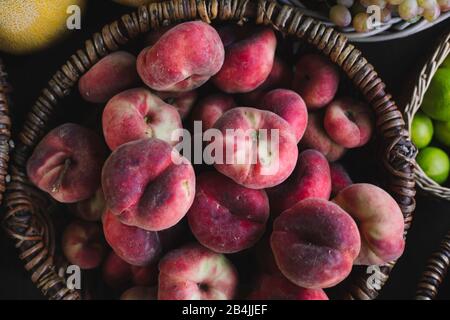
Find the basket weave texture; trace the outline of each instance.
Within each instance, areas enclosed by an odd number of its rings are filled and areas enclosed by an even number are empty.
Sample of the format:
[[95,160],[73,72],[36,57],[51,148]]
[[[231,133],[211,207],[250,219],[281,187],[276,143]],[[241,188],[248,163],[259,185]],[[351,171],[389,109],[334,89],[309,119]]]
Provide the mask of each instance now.
[[[6,201],[8,209],[4,224],[8,233],[14,240],[26,268],[30,273],[32,279],[49,299],[80,299],[80,293],[67,288],[64,279],[57,274],[58,268],[54,254],[55,244],[52,224],[46,211],[47,198],[33,187],[26,176],[25,166],[28,158],[37,144],[50,129],[49,123],[54,117],[56,110],[64,107],[62,101],[70,93],[77,83],[78,79],[102,57],[122,47],[131,40],[153,29],[170,25],[176,22],[200,19],[208,23],[215,21],[243,24],[248,23],[271,26],[278,31],[300,39],[312,45],[337,65],[352,81],[355,87],[372,107],[376,115],[377,136],[380,147],[378,157],[386,175],[386,183],[384,187],[396,200],[400,206],[405,217],[406,229],[410,226],[415,205],[415,187],[413,166],[416,149],[410,141],[402,115],[392,98],[385,90],[385,85],[373,68],[355,47],[344,36],[291,6],[283,6],[274,1],[226,0],[173,0],[141,7],[135,11],[105,26],[100,32],[96,33],[57,71],[32,107],[20,132],[12,160],[12,182],[8,185]],[[341,298],[350,299],[375,299],[379,292],[368,284],[366,269],[355,268],[350,277]],[[384,284],[395,262],[381,267],[381,284]]]
[[[410,100],[406,105],[404,109],[404,117],[410,131],[414,116],[421,106],[425,95],[436,72],[445,59],[450,53],[450,31],[444,35],[436,49],[420,72],[415,83]],[[450,200],[450,188],[438,184],[426,175],[419,165],[415,164],[414,170],[418,187],[428,194],[446,200]]]
[[11,88],[8,84],[6,79],[7,75],[4,67],[2,59],[0,57],[0,205],[3,201],[3,195],[6,189],[6,182],[9,178],[8,173],[8,166],[10,158],[9,156],[10,152],[11,134],[11,120],[9,116],[10,102],[8,96],[11,90]]

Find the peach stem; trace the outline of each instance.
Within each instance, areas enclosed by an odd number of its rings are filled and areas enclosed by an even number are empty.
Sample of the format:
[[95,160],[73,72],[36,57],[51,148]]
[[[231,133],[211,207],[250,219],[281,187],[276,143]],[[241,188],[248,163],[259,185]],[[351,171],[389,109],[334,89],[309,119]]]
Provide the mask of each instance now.
[[71,161],[69,158],[65,160],[63,169],[62,170],[52,188],[52,192],[54,193],[59,191],[60,188],[65,175],[67,172],[71,163]]

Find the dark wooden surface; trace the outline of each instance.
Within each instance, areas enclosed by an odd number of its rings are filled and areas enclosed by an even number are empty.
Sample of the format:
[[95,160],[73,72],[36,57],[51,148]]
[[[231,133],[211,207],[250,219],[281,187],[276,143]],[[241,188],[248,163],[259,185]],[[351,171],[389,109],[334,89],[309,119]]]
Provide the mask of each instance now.
[[[82,44],[84,39],[128,9],[114,4],[109,0],[90,1],[87,15],[83,17],[81,30],[73,32],[68,38],[53,48],[30,56],[16,57],[4,56],[10,81],[15,90],[13,94],[14,106],[14,124],[21,123],[27,111],[55,70]],[[450,228],[450,203],[419,195],[417,199],[417,209],[412,227],[408,237],[406,252],[398,263],[380,297],[384,299],[406,299],[413,298],[418,280],[426,262],[432,251],[438,248],[440,241]],[[373,44],[357,44],[387,84],[388,89],[400,103],[408,93],[411,81],[429,55],[442,33],[450,26],[448,22],[409,38]],[[0,233],[0,299],[42,299],[40,292],[34,287],[28,275],[23,269],[14,249],[1,230]],[[450,299],[450,277],[442,286],[439,299]],[[17,124],[14,129],[18,129]]]

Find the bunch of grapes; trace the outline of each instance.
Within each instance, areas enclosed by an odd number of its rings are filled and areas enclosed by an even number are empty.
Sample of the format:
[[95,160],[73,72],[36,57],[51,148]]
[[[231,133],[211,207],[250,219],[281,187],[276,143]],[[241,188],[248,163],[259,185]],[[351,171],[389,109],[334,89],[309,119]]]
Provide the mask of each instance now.
[[379,8],[379,21],[374,22],[386,23],[394,17],[398,16],[404,20],[414,22],[422,17],[431,22],[437,19],[442,13],[450,10],[450,0],[337,0],[330,6],[329,13],[330,20],[339,27],[347,27],[352,25],[357,32],[368,32],[373,26],[373,15],[370,11],[372,5]]

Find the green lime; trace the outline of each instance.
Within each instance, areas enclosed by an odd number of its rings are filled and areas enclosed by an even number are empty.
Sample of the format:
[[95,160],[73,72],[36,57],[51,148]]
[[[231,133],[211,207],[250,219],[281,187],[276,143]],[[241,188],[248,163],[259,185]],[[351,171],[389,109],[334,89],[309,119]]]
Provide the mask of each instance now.
[[435,135],[437,140],[446,146],[450,147],[450,122],[446,122],[436,121],[434,125],[435,129]]
[[417,162],[429,178],[442,185],[447,179],[449,174],[450,166],[450,161],[448,155],[442,150],[438,148],[434,147],[427,147],[420,151],[417,157]]
[[426,114],[433,119],[441,121],[450,121],[450,68],[440,68],[436,73],[424,97],[423,103],[421,107]]
[[414,117],[411,128],[411,135],[413,143],[420,149],[426,147],[431,141],[433,137],[434,130],[433,129],[433,124],[430,118],[421,112],[418,112]]
[[446,58],[441,66],[443,68],[450,68],[450,55],[448,55],[447,58]]

